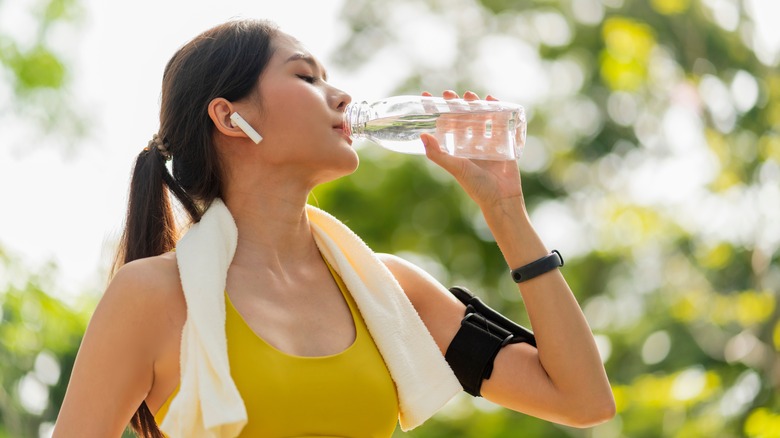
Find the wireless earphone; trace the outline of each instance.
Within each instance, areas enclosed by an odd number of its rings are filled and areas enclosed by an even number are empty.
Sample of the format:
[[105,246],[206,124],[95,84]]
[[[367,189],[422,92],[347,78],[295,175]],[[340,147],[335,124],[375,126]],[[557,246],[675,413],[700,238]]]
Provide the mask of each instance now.
[[261,141],[263,137],[254,129],[235,111],[230,117],[231,121],[237,125],[256,145]]

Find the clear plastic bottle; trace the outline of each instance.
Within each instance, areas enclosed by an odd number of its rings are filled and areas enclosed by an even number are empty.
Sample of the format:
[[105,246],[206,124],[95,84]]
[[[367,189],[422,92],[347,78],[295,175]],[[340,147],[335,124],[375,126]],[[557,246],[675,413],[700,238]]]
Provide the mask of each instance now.
[[499,101],[450,99],[428,96],[394,96],[371,103],[364,102],[348,104],[344,114],[344,132],[354,139],[366,138],[392,151],[414,154],[424,154],[425,150],[419,135],[423,133],[433,134],[452,156],[489,160],[515,160],[519,158],[526,139],[526,121],[524,109],[520,105]]

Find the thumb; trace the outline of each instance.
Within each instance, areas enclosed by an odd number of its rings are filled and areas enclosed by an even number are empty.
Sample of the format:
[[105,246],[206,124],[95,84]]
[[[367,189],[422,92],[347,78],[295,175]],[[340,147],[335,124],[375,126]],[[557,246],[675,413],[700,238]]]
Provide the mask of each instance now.
[[424,133],[419,137],[422,141],[425,148],[426,156],[433,161],[438,163],[443,157],[448,155],[444,147],[439,142],[437,138],[430,134]]
[[425,147],[427,158],[457,178],[464,170],[464,163],[469,161],[461,158],[455,157],[449,154],[443,145],[441,145],[435,136],[428,134],[421,134],[421,139]]

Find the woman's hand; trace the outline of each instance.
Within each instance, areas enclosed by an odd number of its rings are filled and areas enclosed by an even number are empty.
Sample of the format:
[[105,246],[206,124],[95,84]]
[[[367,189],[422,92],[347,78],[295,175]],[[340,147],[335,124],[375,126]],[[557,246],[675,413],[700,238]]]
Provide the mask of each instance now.
[[[435,136],[428,134],[422,134],[421,138],[425,146],[427,157],[453,175],[467,193],[482,209],[495,207],[506,201],[523,203],[523,198],[520,175],[516,161],[510,160],[503,161],[479,160],[452,156],[446,152]],[[462,96],[466,101],[479,100],[478,94],[468,91]],[[444,92],[442,96],[446,99],[457,99],[459,94],[449,90]],[[470,140],[466,136],[456,135],[454,139],[456,146]],[[486,100],[498,100],[488,94]],[[431,93],[423,92],[423,96],[431,96]]]
[[[492,377],[484,382],[482,389],[485,398],[503,406],[543,418],[579,427],[590,426],[607,420],[615,415],[615,401],[596,344],[585,317],[561,272],[555,270],[523,283],[519,289],[537,341],[537,350],[525,344],[512,344],[501,350],[495,360]],[[455,157],[440,149],[436,136],[422,134],[428,158],[452,174],[480,207],[509,268],[515,268],[532,262],[550,253],[532,225],[524,204],[519,172],[516,161],[489,161]],[[450,342],[458,328],[457,319],[463,311],[446,310],[451,296],[440,286],[426,286],[422,275],[405,274],[402,268],[395,268],[391,268],[404,289],[416,291],[410,297],[424,321],[437,335],[442,346]],[[446,132],[454,137],[456,147],[473,141],[466,132],[454,126],[456,118],[444,119],[440,132]],[[459,96],[450,90],[443,93],[444,99],[454,99]],[[464,100],[477,100],[477,94],[466,92]],[[441,335],[445,330],[435,330],[442,327],[450,327],[447,335]],[[488,95],[487,100],[496,100]]]

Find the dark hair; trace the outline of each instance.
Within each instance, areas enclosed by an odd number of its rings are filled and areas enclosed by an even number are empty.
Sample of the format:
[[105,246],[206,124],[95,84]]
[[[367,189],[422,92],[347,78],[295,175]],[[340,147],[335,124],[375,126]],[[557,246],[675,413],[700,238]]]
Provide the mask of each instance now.
[[[193,222],[197,222],[213,200],[222,195],[222,172],[214,145],[214,125],[208,114],[208,104],[219,96],[233,102],[248,96],[256,88],[260,76],[273,53],[272,40],[278,33],[276,26],[266,21],[248,19],[231,21],[210,29],[196,37],[177,51],[166,66],[162,84],[159,138],[172,158],[171,174],[166,165],[166,154],[151,144],[137,156],[130,186],[126,223],[114,264],[114,273],[121,265],[137,259],[160,255],[173,249],[178,235],[175,218],[168,191],[174,195]],[[162,434],[144,400],[129,423],[140,437],[162,438]]]

